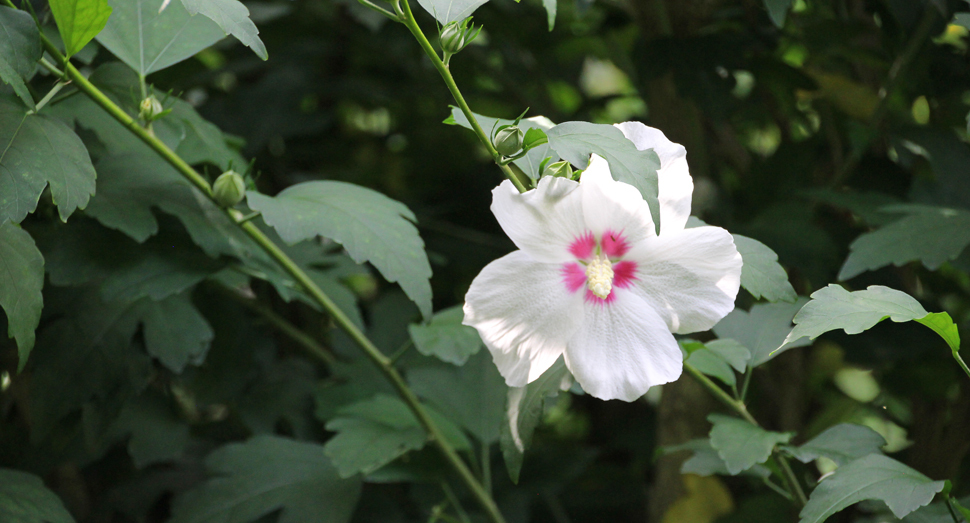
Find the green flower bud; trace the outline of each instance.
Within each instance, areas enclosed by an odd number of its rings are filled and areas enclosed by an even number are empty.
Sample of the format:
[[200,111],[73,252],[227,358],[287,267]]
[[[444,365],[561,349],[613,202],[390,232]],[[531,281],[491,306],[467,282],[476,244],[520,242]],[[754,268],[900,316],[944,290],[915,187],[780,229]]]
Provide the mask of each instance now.
[[459,52],[464,46],[466,42],[466,30],[462,27],[462,23],[457,21],[453,21],[444,26],[440,33],[440,42],[442,49],[445,53],[452,54]]
[[497,151],[504,156],[508,157],[512,156],[521,150],[524,136],[522,131],[516,126],[512,126],[501,129],[494,138],[494,145]]
[[216,179],[213,185],[213,195],[218,204],[224,207],[232,207],[239,203],[245,195],[246,189],[245,181],[242,176],[234,171],[230,170],[225,172]]
[[150,95],[140,102],[140,110],[139,115],[145,122],[151,122],[163,115],[164,110],[161,103],[159,101],[154,95]]
[[550,164],[543,170],[542,176],[550,176],[557,177],[572,178],[573,174],[573,170],[571,165],[569,162],[561,160]]

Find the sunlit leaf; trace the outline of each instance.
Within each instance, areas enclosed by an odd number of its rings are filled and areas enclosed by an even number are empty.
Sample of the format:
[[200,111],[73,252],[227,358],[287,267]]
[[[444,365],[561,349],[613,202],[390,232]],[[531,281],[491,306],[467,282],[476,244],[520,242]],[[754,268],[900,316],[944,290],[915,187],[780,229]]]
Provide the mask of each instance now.
[[460,21],[472,15],[477,8],[484,4],[489,0],[418,0],[418,3],[439,22],[444,25],[454,21]]
[[733,238],[738,251],[742,255],[743,265],[741,277],[741,285],[757,299],[762,297],[771,302],[780,301],[793,302],[797,299],[797,294],[789,282],[787,274],[784,269],[777,261],[777,254],[763,243],[745,236],[734,234]]
[[483,345],[478,333],[474,328],[463,325],[462,321],[464,314],[461,305],[437,312],[428,324],[415,324],[408,327],[410,336],[418,351],[425,355],[434,356],[444,361],[457,365],[464,365],[470,356],[478,352]]
[[67,56],[72,56],[78,52],[97,35],[103,30],[113,10],[106,0],[50,0],[49,5],[64,44]]
[[712,414],[707,418],[713,425],[710,434],[710,443],[724,461],[728,471],[731,475],[735,475],[760,463],[765,463],[771,455],[774,446],[780,443],[786,443],[791,439],[792,434],[767,431],[744,420],[719,414]]
[[[713,330],[721,338],[731,338],[750,350],[751,358],[748,364],[751,367],[757,367],[778,355],[781,351],[776,351],[791,331],[793,316],[808,302],[808,298],[801,298],[794,303],[755,304],[749,311],[737,308],[714,326]],[[811,341],[806,339],[797,339],[784,345],[783,350],[810,345]]]

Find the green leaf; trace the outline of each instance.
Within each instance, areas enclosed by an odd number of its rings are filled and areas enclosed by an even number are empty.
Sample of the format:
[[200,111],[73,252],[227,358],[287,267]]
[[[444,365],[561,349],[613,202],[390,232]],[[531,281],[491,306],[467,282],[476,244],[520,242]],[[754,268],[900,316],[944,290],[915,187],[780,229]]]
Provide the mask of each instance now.
[[581,168],[588,166],[591,154],[600,155],[608,161],[612,176],[615,180],[627,183],[637,188],[649,205],[655,227],[659,232],[660,223],[657,170],[660,166],[659,156],[651,149],[640,151],[619,129],[611,125],[582,122],[564,122],[546,131],[549,141],[549,146],[564,159]]
[[931,329],[944,339],[953,352],[959,351],[960,347],[960,338],[958,328],[947,312],[941,312],[937,313],[930,313],[923,317],[914,320]]
[[[550,158],[549,162],[559,161],[560,157],[552,150],[547,142],[529,150],[524,157],[514,160],[513,163],[518,167],[532,180],[538,180],[543,171],[539,168],[546,158]],[[519,126],[527,135],[530,129],[538,129],[544,132],[552,128],[555,124],[547,118],[542,116],[538,116],[520,120]],[[513,120],[498,119],[475,114],[475,118],[487,133],[503,125],[511,125]],[[458,125],[467,129],[471,129],[469,122],[460,108],[452,106],[451,121],[445,120],[449,124]]]
[[842,423],[829,428],[811,440],[798,447],[782,447],[790,454],[803,463],[808,463],[823,456],[834,461],[840,466],[870,454],[881,454],[880,450],[886,443],[885,439],[869,427],[848,423]]
[[374,191],[348,183],[333,181],[315,181],[301,183],[286,189],[273,198],[251,191],[247,193],[249,207],[261,212],[265,222],[275,228],[285,242],[292,244],[321,235],[334,240],[344,246],[355,261],[372,263],[388,281],[399,283],[404,291],[418,306],[425,318],[431,318],[431,290],[429,281],[431,270],[422,241],[414,224],[415,216],[406,206]]
[[851,292],[834,283],[811,294],[811,299],[798,313],[794,318],[795,327],[788,335],[782,344],[804,337],[814,339],[825,332],[840,329],[851,335],[860,333],[869,329],[884,319],[889,318],[898,323],[926,317],[928,313],[914,298],[903,292],[883,286],[869,286],[866,290]]
[[182,0],[183,5],[192,16],[200,13],[217,23],[227,35],[230,34],[236,37],[240,42],[249,47],[263,60],[268,60],[268,55],[265,46],[258,35],[259,31],[250,18],[250,14],[248,8],[238,0]]
[[443,361],[457,365],[464,365],[468,358],[479,351],[483,344],[476,330],[462,324],[464,314],[461,306],[456,306],[436,313],[430,322],[426,324],[413,324],[408,327],[409,333],[415,346],[420,353],[429,356],[434,356]]
[[33,73],[37,63],[43,54],[39,32],[33,18],[26,12],[17,10],[4,6],[0,6],[0,32],[6,36],[0,40],[0,79],[5,83],[10,84],[14,91],[31,110],[35,107],[34,101],[25,83]]
[[52,198],[58,209],[61,220],[66,221],[75,210],[86,206],[90,197],[95,191],[95,172],[86,148],[74,132],[60,121],[45,115],[26,115],[22,108],[0,101],[0,222],[8,220],[18,224],[28,213],[33,212],[45,187],[50,184]]
[[282,508],[277,523],[302,523],[314,521],[333,523],[345,523],[350,520],[360,495],[360,480],[356,478],[341,479],[320,445],[299,442],[272,436],[257,436],[244,443],[229,444],[213,452],[205,460],[207,470],[216,476],[200,486],[177,497],[172,507],[172,519],[167,523],[249,523]]
[[117,57],[143,76],[170,66],[192,56],[223,38],[226,34],[216,23],[205,17],[191,16],[181,2],[169,1],[162,10],[163,0],[110,0],[109,3],[113,9],[112,15],[97,38],[100,43]]
[[560,358],[538,378],[524,387],[510,387],[508,394],[507,410],[501,427],[500,444],[508,473],[513,483],[518,483],[525,451],[530,445],[534,431],[541,421],[545,406],[550,399],[558,397],[564,380],[571,376],[562,358]]
[[184,292],[167,297],[161,301],[141,300],[133,311],[144,325],[144,336],[147,351],[173,372],[180,374],[188,363],[198,365],[202,363],[214,337],[213,330],[205,319],[192,303],[190,293]]
[[795,0],[764,0],[770,17],[773,23],[779,28],[783,27],[789,10],[794,1]]
[[66,509],[59,497],[45,486],[43,480],[35,475],[11,469],[0,468],[0,520],[15,523],[74,523],[74,519]]
[[143,468],[151,464],[169,461],[181,456],[190,438],[190,426],[178,417],[173,407],[165,397],[150,389],[143,394],[128,401],[123,408],[119,416],[110,429],[112,439],[121,439],[128,438],[127,446],[129,454],[137,468]]
[[733,339],[716,339],[708,342],[704,344],[706,348],[720,357],[738,372],[742,373],[746,370],[748,362],[751,358],[751,354],[749,350]]
[[23,370],[35,342],[35,330],[39,323],[43,306],[43,296],[41,292],[44,284],[44,259],[31,236],[18,226],[9,222],[5,222],[0,225],[0,304],[7,316],[8,335],[17,340],[19,361],[18,370]]
[[903,218],[872,232],[860,235],[850,246],[850,253],[838,275],[838,280],[847,280],[868,270],[874,270],[891,264],[899,266],[919,259],[929,270],[935,270],[946,262],[957,258],[970,242],[970,211],[937,207],[909,205],[895,205],[882,209],[910,213]]
[[454,21],[460,21],[472,15],[477,8],[484,4],[489,0],[418,0],[418,2],[423,8],[443,25],[447,24]]
[[543,130],[538,127],[533,127],[526,130],[523,140],[523,149],[528,150],[539,146],[548,143],[548,138]]
[[707,419],[713,424],[710,434],[711,445],[724,461],[729,473],[735,475],[760,463],[765,463],[771,455],[773,449],[776,444],[789,442],[793,434],[767,431],[744,420],[719,414],[710,414]]
[[[324,451],[333,461],[342,477],[348,477],[358,473],[369,474],[408,452],[422,448],[428,440],[427,433],[404,402],[398,398],[378,393],[373,399],[355,403],[341,409],[339,415],[326,424],[327,429],[338,433],[324,445]],[[435,423],[439,426],[447,439],[458,449],[466,449],[471,446],[460,430],[439,414],[425,407]]]
[[745,236],[734,234],[734,242],[743,260],[743,265],[741,277],[741,285],[757,299],[763,298],[771,302],[781,301],[793,302],[797,299],[797,295],[790,283],[786,272],[777,261],[777,254],[763,243]]
[[[751,356],[748,365],[752,368],[765,363],[776,356],[782,351],[775,351],[792,329],[792,319],[809,299],[801,298],[794,303],[755,304],[748,313],[738,307],[713,327],[713,331],[721,338],[731,338],[750,350]],[[799,339],[784,345],[783,350],[810,345],[810,339]]]
[[800,523],[821,523],[833,514],[859,501],[876,499],[885,502],[896,517],[901,518],[920,507],[929,504],[937,493],[943,489],[945,481],[934,481],[915,470],[893,459],[880,454],[871,454],[840,467],[830,476],[822,480],[811,494],[808,502],[800,513]]
[[50,0],[49,5],[64,44],[67,57],[72,56],[78,52],[89,42],[102,31],[108,21],[112,11],[106,0]]
[[[701,476],[722,475],[731,475],[724,461],[710,444],[710,440],[706,438],[702,438],[689,441],[683,444],[663,448],[664,455],[685,450],[691,450],[694,454],[683,463],[680,470],[682,474],[696,474]],[[762,465],[756,465],[740,473],[744,475],[765,478],[771,475],[771,470]]]
[[414,392],[437,408],[440,412],[466,429],[483,444],[491,444],[499,439],[508,390],[504,380],[498,372],[488,351],[480,351],[460,367],[439,365],[431,367],[421,367],[408,370],[408,380]]
[[557,12],[557,0],[543,0],[543,6],[547,13],[547,17],[548,29],[550,32],[554,29]]
[[736,377],[732,368],[723,358],[706,348],[701,348],[690,353],[686,363],[691,365],[704,374],[717,378],[727,385],[732,386],[736,386]]

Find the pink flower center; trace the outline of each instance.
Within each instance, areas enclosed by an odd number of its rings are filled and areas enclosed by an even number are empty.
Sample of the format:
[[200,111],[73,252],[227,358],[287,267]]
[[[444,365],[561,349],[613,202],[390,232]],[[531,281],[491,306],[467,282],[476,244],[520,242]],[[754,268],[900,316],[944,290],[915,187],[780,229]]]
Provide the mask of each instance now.
[[564,285],[571,292],[576,292],[586,286],[585,300],[590,302],[603,303],[611,303],[615,298],[614,288],[628,288],[636,278],[636,262],[622,259],[630,248],[624,234],[606,230],[599,240],[589,231],[575,239],[568,247],[569,252],[576,257],[576,261],[565,263],[561,270]]

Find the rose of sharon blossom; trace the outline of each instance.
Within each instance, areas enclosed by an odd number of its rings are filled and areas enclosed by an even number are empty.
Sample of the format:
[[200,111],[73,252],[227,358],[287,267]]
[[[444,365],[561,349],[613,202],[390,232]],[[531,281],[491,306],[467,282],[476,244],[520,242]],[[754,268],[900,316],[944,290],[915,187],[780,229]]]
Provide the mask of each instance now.
[[634,401],[653,386],[677,380],[682,371],[682,353],[673,335],[708,330],[733,309],[743,263],[730,234],[722,228],[708,226],[686,229],[693,186],[687,167],[685,148],[666,139],[662,132],[633,121],[616,125],[640,150],[651,148],[660,156],[659,189],[661,232],[657,236],[648,205],[634,186],[613,180],[606,161],[594,155],[580,182],[544,176],[536,188],[520,195],[508,180],[493,190],[492,210],[505,232],[520,249],[490,263],[474,280],[466,296],[464,323],[477,329],[508,385],[519,388],[536,379],[560,357],[585,391],[598,398]]

